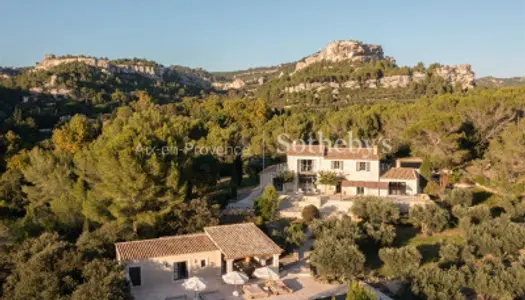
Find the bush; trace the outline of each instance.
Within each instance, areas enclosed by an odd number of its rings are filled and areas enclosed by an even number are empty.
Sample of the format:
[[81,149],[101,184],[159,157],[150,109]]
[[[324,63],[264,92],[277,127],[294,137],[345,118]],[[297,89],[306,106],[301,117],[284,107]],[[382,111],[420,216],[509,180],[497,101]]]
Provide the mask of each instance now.
[[430,235],[436,232],[442,231],[447,224],[449,220],[449,213],[435,204],[430,204],[426,205],[415,205],[409,208],[409,220],[416,226],[420,227],[423,235]]
[[311,223],[314,219],[319,219],[320,217],[320,213],[318,209],[315,205],[308,205],[304,207],[301,214],[303,219],[307,224]]
[[349,285],[346,299],[349,300],[376,300],[376,296],[375,293],[368,289],[362,286],[357,282],[354,281]]
[[427,195],[437,196],[439,195],[441,191],[441,187],[436,183],[432,181],[429,181],[426,186],[424,190],[424,193],[429,194]]
[[352,206],[351,211],[353,214],[361,218],[365,221],[370,221],[376,223],[395,223],[399,218],[399,209],[393,202],[389,201],[376,197],[363,197],[365,198],[355,200]]
[[468,245],[449,243],[445,243],[440,245],[439,254],[441,261],[445,263],[456,263],[454,264],[461,263],[471,261],[475,258],[474,257],[470,250],[471,250]]
[[406,276],[410,272],[416,269],[420,264],[422,257],[420,253],[416,248],[410,247],[404,247],[400,248],[381,248],[379,251],[379,256],[387,268],[392,271],[395,275],[402,276]]
[[285,228],[286,242],[293,247],[298,247],[302,245],[302,244],[306,239],[306,235],[304,231],[304,224],[296,222],[294,222],[289,225],[289,226]]
[[264,188],[263,194],[261,197],[257,197],[254,201],[254,205],[255,213],[257,217],[261,217],[262,221],[271,221],[275,219],[277,210],[280,204],[279,195],[275,188],[275,187],[269,185]]
[[457,205],[470,206],[472,205],[473,201],[473,195],[471,190],[467,189],[454,189],[447,192],[443,199],[443,201],[451,206]]

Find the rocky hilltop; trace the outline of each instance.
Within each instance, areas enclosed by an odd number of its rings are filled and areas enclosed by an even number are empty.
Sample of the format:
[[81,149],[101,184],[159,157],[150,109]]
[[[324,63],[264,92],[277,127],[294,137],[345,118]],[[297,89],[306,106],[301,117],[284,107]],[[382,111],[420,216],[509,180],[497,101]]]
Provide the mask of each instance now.
[[[82,63],[93,67],[100,68],[103,72],[113,74],[136,74],[156,80],[163,80],[166,75],[176,75],[183,84],[195,85],[204,88],[210,88],[211,84],[209,79],[204,77],[198,76],[188,71],[180,72],[173,68],[169,68],[155,62],[151,61],[133,59],[124,59],[112,60],[101,58],[82,56],[56,56],[52,54],[46,54],[43,60],[36,64],[33,71],[44,70],[48,70],[59,65],[71,63]],[[186,70],[192,70],[188,68]]]
[[59,65],[78,62],[91,66],[100,68],[105,71],[111,73],[136,73],[156,79],[161,79],[167,70],[164,66],[155,63],[147,64],[143,62],[139,62],[126,64],[118,63],[112,61],[108,59],[80,56],[56,56],[52,54],[46,54],[43,60],[36,64],[34,70],[48,70]]
[[[307,91],[319,92],[325,89],[351,89],[404,88],[413,83],[420,83],[428,81],[429,76],[440,77],[451,86],[469,89],[475,86],[475,77],[470,65],[444,66],[435,63],[432,68],[418,67],[400,67],[396,65],[394,58],[385,56],[382,46],[351,40],[339,40],[328,43],[325,48],[296,62],[282,64],[277,66],[255,68],[230,72],[219,72],[211,73],[201,69],[195,69],[179,66],[172,66],[166,67],[153,61],[141,59],[119,59],[113,60],[79,55],[75,56],[69,55],[62,56],[46,55],[43,60],[36,64],[32,71],[49,70],[59,65],[71,63],[81,63],[98,68],[103,72],[109,74],[137,74],[154,80],[171,81],[204,89],[227,90],[245,90],[252,91],[260,89],[269,84],[282,93],[299,93]],[[10,76],[7,72],[0,72],[2,79]],[[377,64],[383,65],[378,69]]]
[[525,77],[500,78],[493,77],[491,76],[487,76],[489,77],[484,77],[477,79],[476,80],[476,86],[493,87],[501,87],[516,86],[525,85]]
[[332,41],[322,50],[307,57],[301,60],[296,63],[296,71],[300,70],[316,62],[324,61],[337,62],[347,60],[363,62],[374,60],[384,59],[383,48],[379,45],[365,44],[359,41],[347,40]]
[[[325,48],[298,61],[290,69],[290,64],[284,64],[276,68],[272,68],[270,76],[260,71],[256,72],[239,71],[227,81],[223,78],[212,85],[217,89],[241,89],[247,87],[256,88],[257,84],[262,85],[270,78],[279,78],[285,75],[293,76],[300,75],[311,66],[321,63],[327,63],[335,64],[348,62],[356,66],[355,70],[348,70],[347,74],[358,70],[360,65],[376,61],[381,61],[396,68],[395,59],[384,55],[383,49],[381,45],[368,44],[353,40],[339,40],[328,43]],[[288,85],[282,90],[286,93],[290,93],[314,90],[318,91],[328,88],[347,88],[351,89],[368,88],[404,88],[413,82],[418,83],[423,81],[427,76],[427,71],[414,69],[409,71],[405,74],[383,74],[378,78],[359,80],[348,80],[341,82],[312,80]],[[458,86],[465,90],[475,87],[475,75],[470,65],[445,66],[437,64],[432,70],[432,74],[440,77],[453,86]]]

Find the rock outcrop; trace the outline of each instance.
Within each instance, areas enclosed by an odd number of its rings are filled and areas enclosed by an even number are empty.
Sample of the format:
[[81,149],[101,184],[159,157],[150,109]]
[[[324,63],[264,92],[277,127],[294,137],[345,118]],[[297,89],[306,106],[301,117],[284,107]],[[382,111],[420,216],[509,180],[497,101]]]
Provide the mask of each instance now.
[[[385,57],[381,45],[376,45],[366,44],[356,41],[348,40],[330,42],[324,49],[297,62],[294,73],[303,69],[312,64],[322,61],[339,62],[348,60],[358,62],[365,62],[384,59],[394,61],[392,57]],[[475,75],[470,66],[465,64],[454,66],[440,66],[433,70],[433,74],[441,77],[450,83],[455,86],[459,85],[463,89],[469,89],[475,87]],[[378,80],[369,80],[361,84],[353,81],[348,81],[340,84],[340,87],[349,88],[358,88],[362,87],[375,88],[382,87],[389,88],[406,87],[411,81],[418,82],[425,78],[426,74],[422,72],[416,72],[410,76],[408,75],[400,75],[384,77]],[[293,92],[319,88],[318,84],[300,84],[294,87],[287,87],[284,92]],[[328,87],[331,83],[318,83],[322,86]]]
[[213,82],[212,85],[215,88],[221,90],[240,89],[246,86],[246,84],[243,80],[239,79],[236,79],[231,82]]
[[408,86],[410,82],[418,82],[424,79],[426,75],[422,73],[415,72],[413,76],[405,75],[397,75],[384,77],[378,80],[369,79],[361,83],[356,80],[349,80],[341,83],[331,82],[323,82],[303,83],[283,89],[287,93],[291,93],[315,90],[320,91],[327,88],[345,88],[349,89],[368,88],[400,88]]
[[128,63],[121,63],[122,60],[113,61],[106,59],[82,56],[66,56],[58,57],[54,55],[45,55],[44,59],[37,64],[34,68],[34,70],[48,70],[59,65],[78,62],[94,67],[99,68],[104,72],[110,74],[137,74],[156,80],[163,80],[166,75],[175,75],[179,79],[181,84],[192,85],[204,88],[210,88],[211,86],[210,80],[188,72],[179,72],[175,70],[153,62],[131,61]]
[[115,63],[111,60],[92,57],[78,56],[68,56],[58,57],[54,55],[45,55],[44,59],[38,63],[34,68],[34,70],[48,70],[59,65],[78,62],[94,67],[100,68],[103,72],[112,73],[135,73],[158,80],[161,80],[163,75],[169,70],[160,64],[146,64],[141,62],[137,62],[132,64],[121,64]]
[[471,70],[471,65],[465,64],[454,66],[442,66],[436,69],[435,72],[438,76],[440,76],[449,82],[456,85],[456,84],[460,85],[463,89],[469,89],[475,87],[475,73]]
[[365,44],[358,41],[348,40],[342,40],[340,41],[334,41],[329,43],[324,49],[297,62],[295,71],[300,70],[316,62],[325,61],[337,62],[347,60],[365,62],[382,59],[384,58],[382,46],[378,45]]

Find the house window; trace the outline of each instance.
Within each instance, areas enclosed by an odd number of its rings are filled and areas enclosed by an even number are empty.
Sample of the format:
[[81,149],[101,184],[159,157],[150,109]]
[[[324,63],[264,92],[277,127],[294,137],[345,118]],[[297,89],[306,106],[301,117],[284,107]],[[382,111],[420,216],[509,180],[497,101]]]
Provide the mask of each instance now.
[[129,278],[131,282],[132,286],[140,286],[141,284],[141,268],[139,267],[129,267],[128,270]]
[[332,161],[331,164],[331,169],[336,170],[342,170],[343,168],[343,161]]
[[357,162],[357,171],[370,171],[370,162]]
[[364,187],[357,187],[356,190],[356,194],[359,195],[364,195]]
[[185,262],[177,262],[173,263],[173,276],[174,280],[188,279],[188,273],[187,262],[183,261]]
[[206,259],[201,259],[200,264],[200,265],[202,268],[207,266],[207,262]]
[[312,172],[313,170],[313,160],[299,160],[299,171],[302,172]]

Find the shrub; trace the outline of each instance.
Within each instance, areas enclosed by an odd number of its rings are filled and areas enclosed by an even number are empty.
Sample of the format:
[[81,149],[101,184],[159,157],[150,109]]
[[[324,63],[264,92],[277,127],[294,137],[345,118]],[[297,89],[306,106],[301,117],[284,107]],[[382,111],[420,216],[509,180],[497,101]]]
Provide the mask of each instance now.
[[312,266],[314,266],[320,276],[328,280],[337,280],[342,281],[355,279],[358,275],[362,273],[364,269],[365,257],[362,252],[360,252],[357,246],[352,239],[348,238],[341,239],[329,234],[316,239],[314,243],[314,248],[310,255],[310,259]]
[[443,269],[435,267],[420,268],[415,273],[412,282],[412,291],[418,295],[423,296],[423,299],[465,299],[460,290],[466,285],[467,281],[466,275],[462,270],[458,270],[455,266],[449,269]]
[[467,189],[455,189],[448,191],[443,198],[443,201],[451,206],[457,205],[470,206],[472,205],[473,199],[473,195],[471,190]]
[[365,197],[361,199],[356,199],[353,203],[351,210],[353,214],[361,218],[365,221],[370,221],[376,223],[378,222],[383,223],[395,223],[399,218],[399,209],[393,202],[389,201],[376,197]]
[[432,181],[429,181],[426,186],[424,190],[424,193],[429,194],[427,195],[437,196],[439,195],[441,191],[441,187],[436,183]]
[[447,263],[460,263],[474,260],[474,257],[470,250],[471,247],[467,245],[450,243],[445,243],[440,245],[439,254],[441,261]]
[[409,220],[415,225],[421,228],[422,233],[425,235],[430,235],[436,232],[441,232],[447,224],[449,220],[449,213],[435,204],[429,204],[425,205],[415,205],[409,208]]
[[257,197],[254,201],[254,205],[255,213],[257,217],[261,217],[262,221],[269,221],[274,220],[276,213],[280,203],[279,196],[278,192],[276,191],[275,187],[269,185],[264,188],[263,194],[261,197]]
[[320,213],[318,209],[315,205],[311,205],[311,204],[304,207],[301,214],[303,219],[307,224],[311,223],[314,219],[319,219],[320,217]]
[[292,246],[293,247],[299,247],[306,239],[306,235],[304,231],[304,226],[303,224],[298,222],[294,222],[289,225],[289,226],[285,228],[286,242]]
[[473,246],[476,252],[479,256],[488,255],[492,255],[498,257],[505,257],[511,255],[517,255],[521,249],[525,248],[525,229],[518,224],[513,222],[506,218],[499,218],[489,221],[483,222],[478,225],[473,225],[469,227],[466,233],[466,238],[468,243]]
[[375,293],[368,289],[362,286],[357,282],[354,281],[349,285],[346,299],[349,300],[376,300],[376,296]]
[[387,268],[392,271],[395,275],[402,276],[406,276],[410,272],[418,267],[419,267],[422,257],[420,253],[416,248],[410,247],[404,247],[400,248],[381,248],[379,251],[379,256]]

